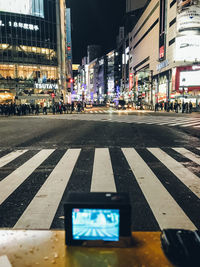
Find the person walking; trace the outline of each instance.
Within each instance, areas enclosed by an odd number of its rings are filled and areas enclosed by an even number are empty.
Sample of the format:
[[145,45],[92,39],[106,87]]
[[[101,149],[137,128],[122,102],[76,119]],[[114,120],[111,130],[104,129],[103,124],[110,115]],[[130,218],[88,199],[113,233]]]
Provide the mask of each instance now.
[[190,100],[189,105],[189,113],[192,113],[192,107],[193,109],[192,103]]
[[156,103],[155,106],[155,112],[159,111],[158,110],[158,103]]
[[189,113],[189,108],[188,101],[185,105],[186,114],[187,113]]
[[74,110],[74,102],[72,102],[71,107],[71,114]]
[[55,115],[56,109],[55,104],[53,104],[52,109],[53,115]]
[[36,108],[35,113],[37,115],[39,115],[39,106],[40,105],[36,104]]
[[80,113],[81,109],[81,104],[82,103],[78,102],[77,109],[78,113]]
[[47,106],[46,102],[44,102],[43,109],[43,114],[46,115],[47,115]]
[[185,103],[183,101],[182,106],[182,113],[186,112],[185,111]]
[[174,109],[177,114],[178,112],[178,103],[176,101],[174,104]]

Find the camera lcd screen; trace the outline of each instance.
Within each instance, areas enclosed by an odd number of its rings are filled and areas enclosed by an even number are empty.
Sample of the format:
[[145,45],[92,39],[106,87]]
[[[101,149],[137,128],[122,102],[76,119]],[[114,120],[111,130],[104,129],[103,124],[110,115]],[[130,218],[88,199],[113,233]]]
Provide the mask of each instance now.
[[85,209],[73,208],[72,211],[72,235],[74,240],[93,240],[114,241],[119,241],[120,213],[119,209]]

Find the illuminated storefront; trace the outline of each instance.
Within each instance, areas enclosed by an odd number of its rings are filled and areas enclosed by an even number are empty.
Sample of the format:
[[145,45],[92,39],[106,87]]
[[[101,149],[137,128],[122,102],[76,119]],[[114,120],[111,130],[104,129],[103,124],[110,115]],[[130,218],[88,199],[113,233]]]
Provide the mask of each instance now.
[[200,0],[180,0],[174,1],[168,0],[150,1],[141,17],[129,35],[130,56],[131,58],[129,72],[129,82],[131,82],[130,74],[135,75],[133,89],[135,102],[139,100],[145,104],[155,105],[155,103],[168,102],[173,102],[177,101],[180,103],[192,101],[194,107],[200,107],[200,27]]
[[0,0],[0,89],[10,89],[14,95],[17,103],[40,103],[46,101],[52,103],[51,94],[56,93],[58,99],[61,98],[63,89],[62,78],[64,71],[64,66],[61,59],[65,52],[62,45],[56,45],[62,42],[62,29],[61,25],[62,19],[61,6],[65,8],[65,1],[49,0]]
[[175,98],[180,100],[183,102],[187,102],[191,101],[193,104],[193,106],[198,106],[200,102],[200,67],[199,63],[200,59],[200,52],[199,54],[200,46],[200,37],[199,33],[200,27],[200,0],[191,1],[187,1],[177,0],[177,23],[176,27],[177,29],[177,33],[175,49],[175,62],[182,62],[185,64],[176,64],[178,65],[174,70],[175,76],[175,80],[174,84],[175,88]]
[[176,70],[175,89],[175,98],[181,100],[185,102],[192,102],[194,107],[195,106],[200,105],[200,65],[194,65],[192,66],[177,67]]

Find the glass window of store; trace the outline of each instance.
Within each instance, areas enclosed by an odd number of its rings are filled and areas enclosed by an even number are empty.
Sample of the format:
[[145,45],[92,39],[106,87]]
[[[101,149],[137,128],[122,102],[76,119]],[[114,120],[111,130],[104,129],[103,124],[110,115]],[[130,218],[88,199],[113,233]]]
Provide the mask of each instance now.
[[27,0],[23,0],[23,6],[21,0],[6,0],[0,0],[0,64],[4,64],[10,62],[15,63],[52,65],[57,66],[57,45],[55,4],[55,0],[35,0],[31,1]]

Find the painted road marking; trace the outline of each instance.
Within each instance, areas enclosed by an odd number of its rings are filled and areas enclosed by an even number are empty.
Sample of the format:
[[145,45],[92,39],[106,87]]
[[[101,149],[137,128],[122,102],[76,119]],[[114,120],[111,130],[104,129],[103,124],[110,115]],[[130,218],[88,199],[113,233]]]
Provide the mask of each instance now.
[[16,229],[49,229],[61,200],[64,192],[69,180],[75,165],[79,156],[81,149],[69,149],[64,155],[56,166],[34,198],[20,218],[14,227]]
[[0,204],[2,204],[7,198],[11,194],[12,194],[15,189],[26,180],[31,173],[47,158],[56,150],[54,149],[45,149],[43,150],[42,150],[17,169],[0,182]]
[[173,148],[173,150],[174,150],[186,157],[196,163],[200,165],[200,156],[197,155],[184,148]]
[[181,127],[186,127],[195,126],[200,124],[200,122],[195,122],[197,123],[193,123],[182,125],[179,126]]
[[196,229],[195,225],[191,221],[168,192],[145,162],[136,151],[134,148],[123,148],[122,150],[142,191],[161,229],[168,228],[175,228],[192,229],[192,230]]
[[146,148],[160,161],[173,173],[174,173],[177,178],[184,184],[199,198],[200,198],[200,179],[196,175],[191,172],[180,163],[178,162],[166,153],[160,149],[158,148]]
[[95,154],[94,161],[92,179],[91,188],[91,192],[116,192],[116,188],[115,184],[113,171],[110,157],[109,150],[108,148],[99,148],[95,150]]
[[23,154],[29,150],[16,150],[18,151],[14,151],[0,158],[0,168],[6,165],[15,159]]
[[184,119],[183,117],[182,121],[174,124],[170,124],[170,126],[176,126],[184,124],[183,125],[189,124],[194,122],[194,123],[198,121],[195,119]]

